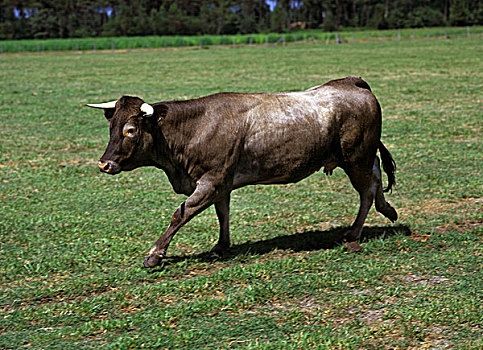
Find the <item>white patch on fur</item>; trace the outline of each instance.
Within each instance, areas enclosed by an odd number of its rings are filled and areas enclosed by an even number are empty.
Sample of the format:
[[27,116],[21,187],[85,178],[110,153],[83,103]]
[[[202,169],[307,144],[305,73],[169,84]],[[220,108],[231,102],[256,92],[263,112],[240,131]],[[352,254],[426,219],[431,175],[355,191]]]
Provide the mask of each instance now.
[[278,95],[287,97],[287,105],[283,108],[284,112],[280,119],[286,121],[296,120],[301,118],[305,119],[309,118],[319,122],[323,128],[326,124],[326,120],[331,114],[333,107],[333,92],[327,89],[321,90],[316,90],[321,86],[317,86],[305,91],[281,93]]

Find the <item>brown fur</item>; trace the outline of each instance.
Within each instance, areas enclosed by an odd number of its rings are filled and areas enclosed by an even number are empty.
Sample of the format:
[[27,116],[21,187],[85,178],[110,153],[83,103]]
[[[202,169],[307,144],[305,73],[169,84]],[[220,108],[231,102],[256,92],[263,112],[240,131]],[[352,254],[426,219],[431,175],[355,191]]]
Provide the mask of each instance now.
[[[395,164],[389,152],[380,140],[382,119],[380,106],[367,83],[358,77],[346,77],[302,92],[245,94],[237,93],[221,93],[186,101],[168,101],[153,104],[154,116],[144,116],[139,107],[145,102],[136,97],[122,97],[116,104],[116,108],[104,111],[110,122],[110,140],[105,153],[98,162],[101,171],[113,174],[143,166],[155,166],[165,171],[175,191],[190,196],[175,212],[168,228],[151,249],[145,261],[147,267],[155,266],[166,253],[167,248],[175,233],[195,215],[214,204],[220,223],[220,239],[213,251],[220,252],[229,246],[229,210],[230,194],[234,189],[252,184],[271,184],[297,182],[323,167],[328,175],[338,166],[347,173],[352,184],[359,193],[361,204],[356,220],[346,236],[349,243],[358,240],[369,209],[375,200],[377,210],[393,221],[397,219],[397,213],[384,199],[378,158],[375,152],[380,151],[384,170],[388,175],[387,192],[395,182]],[[137,132],[129,136],[123,135],[125,125]]]

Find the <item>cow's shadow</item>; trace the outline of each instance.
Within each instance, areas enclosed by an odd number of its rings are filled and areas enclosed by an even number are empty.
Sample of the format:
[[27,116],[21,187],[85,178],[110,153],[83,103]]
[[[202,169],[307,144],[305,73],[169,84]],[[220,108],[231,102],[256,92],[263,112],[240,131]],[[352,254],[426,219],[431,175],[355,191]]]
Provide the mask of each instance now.
[[[343,244],[343,235],[349,227],[340,227],[322,231],[315,231],[311,230],[295,234],[277,237],[270,239],[253,242],[249,241],[245,243],[234,245],[222,256],[217,255],[207,252],[193,255],[177,256],[169,256],[163,260],[162,265],[150,271],[154,272],[161,269],[165,266],[175,264],[187,260],[195,260],[207,262],[214,261],[222,261],[231,260],[240,255],[263,255],[277,249],[286,250],[290,250],[295,252],[310,251],[324,249],[332,249]],[[395,226],[388,226],[364,227],[361,236],[361,241],[366,242],[373,239],[382,239],[399,234],[408,236],[412,234],[408,225],[397,225]]]

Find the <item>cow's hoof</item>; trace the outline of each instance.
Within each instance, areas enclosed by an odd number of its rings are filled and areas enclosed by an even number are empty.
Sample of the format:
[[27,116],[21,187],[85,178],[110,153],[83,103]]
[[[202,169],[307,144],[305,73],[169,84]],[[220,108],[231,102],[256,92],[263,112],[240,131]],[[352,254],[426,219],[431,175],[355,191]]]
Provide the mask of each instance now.
[[217,244],[211,249],[210,253],[215,254],[219,256],[223,256],[223,254],[227,251],[228,247],[218,244]]
[[344,233],[342,239],[343,237],[343,242],[355,242],[359,241],[360,237],[360,230],[355,230],[352,228],[348,228]]
[[398,215],[396,211],[393,207],[390,206],[390,208],[386,216],[388,218],[392,221],[390,222],[394,222],[398,219]]
[[345,242],[345,244],[344,245],[347,250],[352,253],[361,251],[362,249],[360,245],[357,241],[354,241],[350,242]]
[[162,257],[153,254],[148,256],[147,256],[143,263],[144,267],[147,268],[152,268],[160,264]]
[[395,209],[387,203],[386,207],[383,209],[379,211],[392,222],[394,222],[398,219],[398,215]]

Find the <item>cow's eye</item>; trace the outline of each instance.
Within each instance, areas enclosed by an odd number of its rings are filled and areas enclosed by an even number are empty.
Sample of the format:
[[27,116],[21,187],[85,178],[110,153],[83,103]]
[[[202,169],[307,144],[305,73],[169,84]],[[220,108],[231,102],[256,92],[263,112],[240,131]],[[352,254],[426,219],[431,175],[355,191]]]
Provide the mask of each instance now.
[[123,132],[124,136],[130,137],[134,137],[136,133],[136,128],[134,126],[130,125],[125,125],[123,129]]

